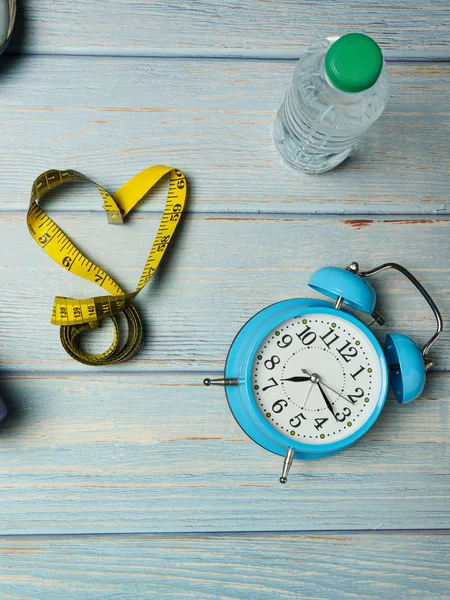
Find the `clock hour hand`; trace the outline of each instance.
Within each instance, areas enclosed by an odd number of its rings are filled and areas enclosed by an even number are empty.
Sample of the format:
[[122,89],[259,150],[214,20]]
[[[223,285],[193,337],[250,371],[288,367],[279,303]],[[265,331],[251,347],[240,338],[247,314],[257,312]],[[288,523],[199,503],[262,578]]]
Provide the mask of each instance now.
[[333,407],[328,398],[321,384],[321,383],[318,382],[317,384],[320,391],[323,397],[328,408],[336,420],[336,416],[334,412]]
[[293,377],[282,379],[282,381],[301,382],[311,381],[311,377],[293,376],[295,377]]

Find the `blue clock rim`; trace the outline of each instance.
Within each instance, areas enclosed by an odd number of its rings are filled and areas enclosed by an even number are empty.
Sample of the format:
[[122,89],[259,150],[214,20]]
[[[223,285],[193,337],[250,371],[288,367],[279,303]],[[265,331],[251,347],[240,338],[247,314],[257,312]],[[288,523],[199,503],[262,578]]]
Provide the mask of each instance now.
[[[320,458],[334,454],[349,447],[361,438],[372,426],[378,418],[386,401],[388,385],[388,368],[382,347],[370,329],[355,316],[343,309],[336,310],[331,302],[308,298],[300,298],[281,301],[264,308],[247,321],[237,334],[230,347],[225,366],[225,377],[238,378],[239,386],[226,386],[227,400],[232,414],[245,433],[255,442],[269,451],[284,456],[288,448],[293,448],[296,458]],[[360,329],[373,345],[379,360],[382,380],[380,393],[375,407],[366,423],[359,429],[342,440],[318,445],[295,441],[284,436],[270,426],[260,413],[252,389],[252,367],[257,351],[265,337],[278,326],[289,319],[318,312],[336,316],[348,321]]]

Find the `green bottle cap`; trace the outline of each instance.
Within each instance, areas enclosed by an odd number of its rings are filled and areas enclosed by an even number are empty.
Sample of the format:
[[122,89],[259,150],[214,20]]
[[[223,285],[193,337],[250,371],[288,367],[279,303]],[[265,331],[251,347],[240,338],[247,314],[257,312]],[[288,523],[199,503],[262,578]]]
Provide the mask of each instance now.
[[353,93],[364,91],[374,85],[380,75],[383,64],[383,58],[380,48],[372,38],[360,33],[350,33],[341,37],[329,47],[325,57],[325,68],[328,78],[335,87],[343,91]]

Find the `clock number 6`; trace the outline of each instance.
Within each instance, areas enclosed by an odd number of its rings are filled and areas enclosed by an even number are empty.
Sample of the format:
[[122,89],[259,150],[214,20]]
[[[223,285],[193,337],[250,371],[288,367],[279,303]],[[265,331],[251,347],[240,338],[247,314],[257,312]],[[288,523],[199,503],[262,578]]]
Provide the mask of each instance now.
[[288,402],[284,399],[283,399],[276,401],[272,406],[272,410],[274,413],[278,413],[282,412],[283,408],[285,408],[288,406]]
[[269,370],[273,370],[277,364],[278,365],[280,362],[280,358],[277,356],[275,355],[268,359],[264,362],[264,366]]

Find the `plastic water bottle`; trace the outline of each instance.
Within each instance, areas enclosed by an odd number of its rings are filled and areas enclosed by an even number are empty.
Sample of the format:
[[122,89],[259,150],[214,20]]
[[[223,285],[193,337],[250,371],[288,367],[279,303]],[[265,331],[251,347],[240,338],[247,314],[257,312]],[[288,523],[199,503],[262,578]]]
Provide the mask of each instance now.
[[388,74],[380,48],[370,37],[356,32],[337,38],[328,38],[307,50],[297,63],[291,85],[277,114],[274,130],[275,143],[283,159],[293,167],[312,173],[325,172],[340,164],[348,155],[366,131],[381,115],[387,103],[389,92]]

